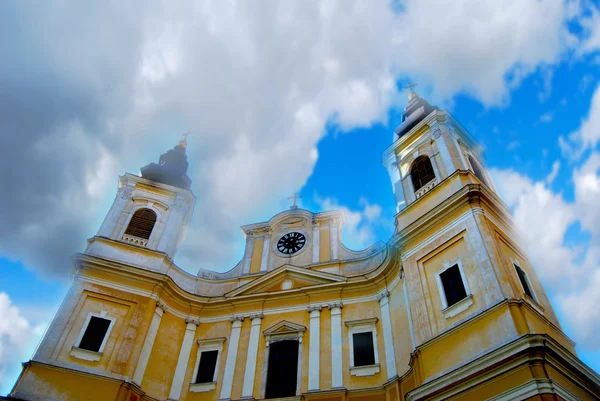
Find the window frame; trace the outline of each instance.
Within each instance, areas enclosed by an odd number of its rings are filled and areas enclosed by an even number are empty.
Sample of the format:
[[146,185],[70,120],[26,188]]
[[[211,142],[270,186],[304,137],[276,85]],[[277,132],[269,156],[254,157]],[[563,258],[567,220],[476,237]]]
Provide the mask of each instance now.
[[[434,162],[429,154],[424,153],[417,156],[411,161],[410,166],[408,170],[408,175],[410,178],[412,186],[412,190],[415,195],[433,181],[436,185],[438,182],[438,176],[436,172],[436,168],[434,166]],[[415,169],[417,161],[421,159],[427,159],[429,163],[431,170],[433,174],[433,178],[426,182],[418,188],[415,188],[415,181],[413,175],[413,170]]]
[[[537,295],[534,289],[528,274],[521,266],[521,264],[516,261],[511,259],[512,264],[523,295],[527,296],[537,303],[539,303]],[[523,272],[526,283],[532,295],[530,297],[526,292],[523,283],[517,269],[519,269]]]
[[[443,312],[445,317],[448,318],[455,316],[465,310],[473,304],[472,294],[465,275],[461,259],[457,259],[453,261],[445,261],[443,269],[440,270],[435,273],[435,277],[440,297]],[[466,295],[465,297],[454,304],[449,307],[446,294],[441,277],[441,274],[455,266],[458,266],[461,279]]]
[[[377,332],[376,324],[379,319],[376,317],[371,318],[344,322],[348,329],[349,359],[349,364],[350,374],[353,376],[370,376],[380,372],[380,363],[378,347]],[[374,358],[374,364],[372,365],[354,366],[354,347],[353,334],[366,333],[371,331],[372,335]]]
[[[214,390],[216,387],[219,371],[220,360],[222,355],[223,344],[226,340],[225,336],[217,338],[201,340],[197,340],[198,348],[195,361],[194,370],[192,376],[192,381],[189,387],[189,392],[206,392]],[[202,353],[208,351],[218,351],[213,376],[213,381],[211,382],[196,383],[196,379],[198,374]]]
[[[116,317],[108,316],[108,312],[104,310],[98,313],[94,312],[89,312],[71,350],[71,355],[76,358],[91,361],[99,361],[102,355],[116,321]],[[111,321],[106,331],[102,342],[98,351],[96,351],[80,348],[80,344],[92,318],[95,317]]]

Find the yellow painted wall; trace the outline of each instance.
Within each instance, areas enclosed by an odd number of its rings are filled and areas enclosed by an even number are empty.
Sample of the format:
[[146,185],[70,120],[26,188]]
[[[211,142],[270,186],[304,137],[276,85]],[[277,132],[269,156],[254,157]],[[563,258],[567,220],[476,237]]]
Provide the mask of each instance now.
[[142,387],[150,396],[160,399],[166,399],[168,396],[180,349],[182,344],[186,326],[184,319],[177,317],[170,313],[166,312],[162,318],[153,348],[142,383]]
[[263,249],[264,241],[263,239],[257,239],[254,243],[253,251],[250,268],[250,273],[256,273],[260,271],[260,267],[262,258],[262,253]]
[[328,226],[326,227],[320,227],[320,238],[319,240],[320,244],[320,262],[325,262],[331,260],[331,248],[329,228]]

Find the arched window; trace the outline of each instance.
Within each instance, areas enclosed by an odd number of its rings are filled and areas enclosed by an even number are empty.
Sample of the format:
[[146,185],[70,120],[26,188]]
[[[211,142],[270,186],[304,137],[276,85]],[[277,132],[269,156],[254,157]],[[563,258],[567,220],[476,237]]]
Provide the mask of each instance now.
[[134,236],[146,239],[149,239],[157,218],[157,216],[155,212],[149,209],[139,209],[133,215],[125,232],[125,234]]
[[428,156],[419,156],[413,163],[410,172],[411,178],[413,185],[415,191],[417,191],[426,184],[435,178],[435,174],[430,160]]
[[470,154],[468,158],[470,164],[475,175],[481,182],[487,186],[488,186],[488,184],[479,165]]

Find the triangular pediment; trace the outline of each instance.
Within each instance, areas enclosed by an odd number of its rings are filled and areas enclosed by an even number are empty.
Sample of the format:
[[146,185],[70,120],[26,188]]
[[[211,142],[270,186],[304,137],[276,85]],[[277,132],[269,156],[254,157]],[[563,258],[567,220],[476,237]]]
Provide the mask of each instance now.
[[284,265],[259,277],[226,294],[227,297],[251,295],[310,287],[337,283],[346,281],[345,277],[340,275],[308,269],[291,265]]
[[264,336],[283,335],[302,332],[306,331],[306,327],[289,321],[284,320],[280,322],[263,331]]

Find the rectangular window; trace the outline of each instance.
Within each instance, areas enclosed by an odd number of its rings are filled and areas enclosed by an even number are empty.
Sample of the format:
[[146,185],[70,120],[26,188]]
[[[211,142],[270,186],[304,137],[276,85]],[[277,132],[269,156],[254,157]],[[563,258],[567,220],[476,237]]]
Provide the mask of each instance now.
[[79,343],[78,348],[96,352],[100,351],[102,344],[110,326],[111,320],[95,316],[91,316],[86,329]]
[[361,366],[374,365],[375,363],[375,354],[373,338],[373,334],[370,330],[369,332],[353,333],[353,342],[354,364],[355,367]]
[[219,350],[211,350],[209,351],[201,351],[200,361],[198,366],[198,370],[196,378],[195,383],[209,383],[214,381],[214,376]]
[[525,293],[526,294],[533,299],[535,299],[531,290],[526,274],[518,265],[514,264],[517,273],[522,286]]
[[447,303],[447,308],[455,304],[468,296],[460,273],[459,266],[455,264],[439,274],[440,279],[443,287],[444,293]]

